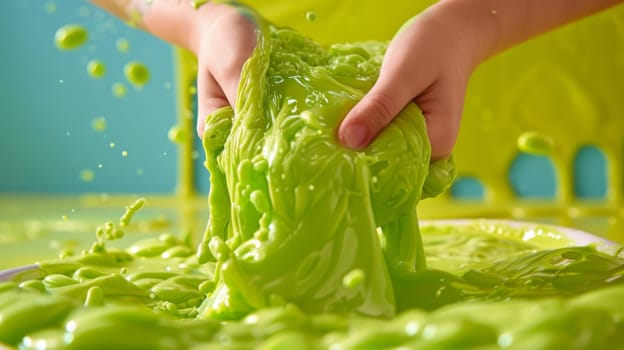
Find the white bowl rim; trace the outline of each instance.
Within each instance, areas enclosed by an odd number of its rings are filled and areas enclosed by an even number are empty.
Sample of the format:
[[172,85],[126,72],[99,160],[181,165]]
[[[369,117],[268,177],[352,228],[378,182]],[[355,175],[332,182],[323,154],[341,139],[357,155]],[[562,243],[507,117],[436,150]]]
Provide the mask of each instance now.
[[581,246],[594,245],[599,250],[603,252],[613,254],[623,247],[622,245],[607,239],[582,230],[563,226],[535,222],[506,219],[474,218],[476,219],[441,219],[419,220],[419,225],[424,227],[429,226],[465,226],[477,224],[494,225],[506,225],[515,228],[530,230],[531,229],[542,229],[546,228],[554,233],[559,234],[572,241],[573,245]]

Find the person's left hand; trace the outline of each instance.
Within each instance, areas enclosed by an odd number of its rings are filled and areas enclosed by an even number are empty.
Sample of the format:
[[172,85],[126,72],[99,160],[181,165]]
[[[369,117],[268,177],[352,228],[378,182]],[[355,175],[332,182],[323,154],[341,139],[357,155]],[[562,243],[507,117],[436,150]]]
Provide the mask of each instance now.
[[200,137],[203,137],[206,116],[221,107],[228,106],[236,107],[237,90],[243,65],[254,49],[256,44],[256,26],[249,17],[244,14],[243,10],[233,6],[224,4],[206,4],[199,9],[199,19],[194,40],[193,50],[198,60],[197,85],[198,112],[197,125],[197,131]]

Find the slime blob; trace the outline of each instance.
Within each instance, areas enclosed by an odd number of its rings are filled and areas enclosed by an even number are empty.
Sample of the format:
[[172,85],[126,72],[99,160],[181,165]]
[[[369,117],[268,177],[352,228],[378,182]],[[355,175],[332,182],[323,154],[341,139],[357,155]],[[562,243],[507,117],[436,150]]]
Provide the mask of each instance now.
[[535,155],[547,155],[553,150],[554,141],[549,137],[540,133],[531,131],[532,132],[526,132],[519,136],[517,143],[518,149],[524,152]]
[[91,125],[92,125],[92,129],[97,132],[103,132],[106,130],[107,126],[107,122],[105,117],[97,117],[93,119]]
[[127,94],[127,90],[126,86],[123,83],[117,82],[113,84],[111,89],[114,96],[118,97],[119,98],[123,97]]
[[146,66],[139,62],[130,62],[124,66],[124,73],[128,81],[134,85],[138,87],[145,85],[148,81],[150,77],[150,72]]
[[97,79],[103,77],[106,72],[106,67],[105,65],[102,61],[98,60],[92,60],[88,62],[87,67],[87,71],[90,76]]
[[85,169],[80,172],[80,179],[85,182],[91,182],[94,180],[95,176],[94,172],[92,170],[88,169]]
[[56,3],[52,1],[49,1],[45,3],[45,8],[46,12],[47,12],[51,14],[55,13],[57,9],[57,7]]
[[124,38],[119,38],[116,43],[116,47],[118,51],[122,53],[126,53],[128,52],[130,48],[130,44],[128,40]]
[[62,27],[57,30],[55,36],[55,43],[58,48],[62,50],[71,50],[76,49],[83,45],[88,39],[88,33],[86,29],[82,26],[77,24],[70,24]]

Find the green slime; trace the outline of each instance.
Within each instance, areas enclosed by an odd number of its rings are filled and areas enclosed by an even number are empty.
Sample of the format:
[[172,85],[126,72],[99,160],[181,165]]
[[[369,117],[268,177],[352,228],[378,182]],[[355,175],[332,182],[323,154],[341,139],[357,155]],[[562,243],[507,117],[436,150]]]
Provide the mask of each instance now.
[[[207,317],[238,318],[252,310],[268,307],[275,298],[295,303],[307,312],[353,311],[376,316],[391,316],[395,314],[396,295],[392,286],[400,276],[425,269],[425,259],[418,229],[416,206],[421,197],[433,196],[443,191],[454,177],[453,161],[449,159],[430,164],[430,146],[423,117],[415,104],[409,104],[364,152],[356,152],[340,146],[336,137],[337,128],[343,117],[375,82],[386,46],[380,43],[341,44],[325,48],[289,29],[280,29],[258,20],[260,29],[256,49],[243,68],[235,114],[229,106],[207,116],[204,138],[208,169],[211,175],[210,219],[204,240],[200,247],[200,262],[216,260],[220,277],[216,293],[208,298],[201,312]],[[363,271],[363,281],[356,286],[340,282],[353,270]]]
[[[434,255],[427,262],[433,269],[414,273],[411,280],[414,288],[409,292],[414,303],[392,319],[366,316],[358,313],[309,313],[292,303],[284,302],[254,311],[234,322],[200,316],[201,305],[216,293],[218,263],[200,264],[188,244],[169,234],[136,243],[124,251],[106,247],[108,238],[114,239],[115,235],[102,234],[92,249],[78,256],[40,263],[38,269],[16,276],[13,281],[0,283],[0,342],[23,349],[310,349],[390,348],[394,347],[434,349],[465,347],[527,349],[610,349],[624,347],[624,258],[599,252],[592,247],[571,247],[543,249],[522,240],[521,230],[503,226],[494,229],[476,225],[472,227],[427,227],[422,231],[425,251]],[[452,263],[435,259],[442,254],[456,257]],[[504,230],[504,236],[491,232]],[[446,266],[448,271],[436,270]]]
[[419,199],[442,191],[453,176],[453,163],[449,160],[429,165],[429,148],[422,116],[414,105],[408,106],[365,152],[355,152],[339,147],[334,132],[341,118],[375,81],[385,46],[378,43],[335,45],[325,49],[287,29],[277,29],[257,19],[260,30],[256,51],[244,68],[236,112],[224,108],[209,116],[204,141],[211,178],[210,219],[205,238],[198,250],[170,234],[141,241],[122,251],[106,246],[108,241],[123,238],[123,230],[144,203],[142,199],[129,206],[117,225],[109,221],[97,230],[94,246],[81,254],[39,264],[37,269],[21,273],[8,282],[0,283],[0,343],[25,349],[293,349],[408,348],[433,349],[465,347],[527,349],[591,348],[624,348],[624,258],[587,247],[568,247],[545,241],[534,244],[509,227],[428,228],[419,235],[415,207]]

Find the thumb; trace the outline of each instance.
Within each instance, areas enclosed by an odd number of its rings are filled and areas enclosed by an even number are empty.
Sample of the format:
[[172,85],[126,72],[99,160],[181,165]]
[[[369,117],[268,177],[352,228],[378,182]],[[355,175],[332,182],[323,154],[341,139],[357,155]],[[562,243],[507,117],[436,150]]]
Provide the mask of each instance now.
[[400,83],[406,78],[401,76],[395,70],[391,69],[384,70],[383,64],[379,79],[373,87],[348,113],[340,126],[338,133],[338,137],[342,145],[349,148],[359,150],[365,148],[377,135],[383,128],[387,126],[414,97],[411,93],[414,92],[412,88],[408,89],[404,86],[410,86]]

